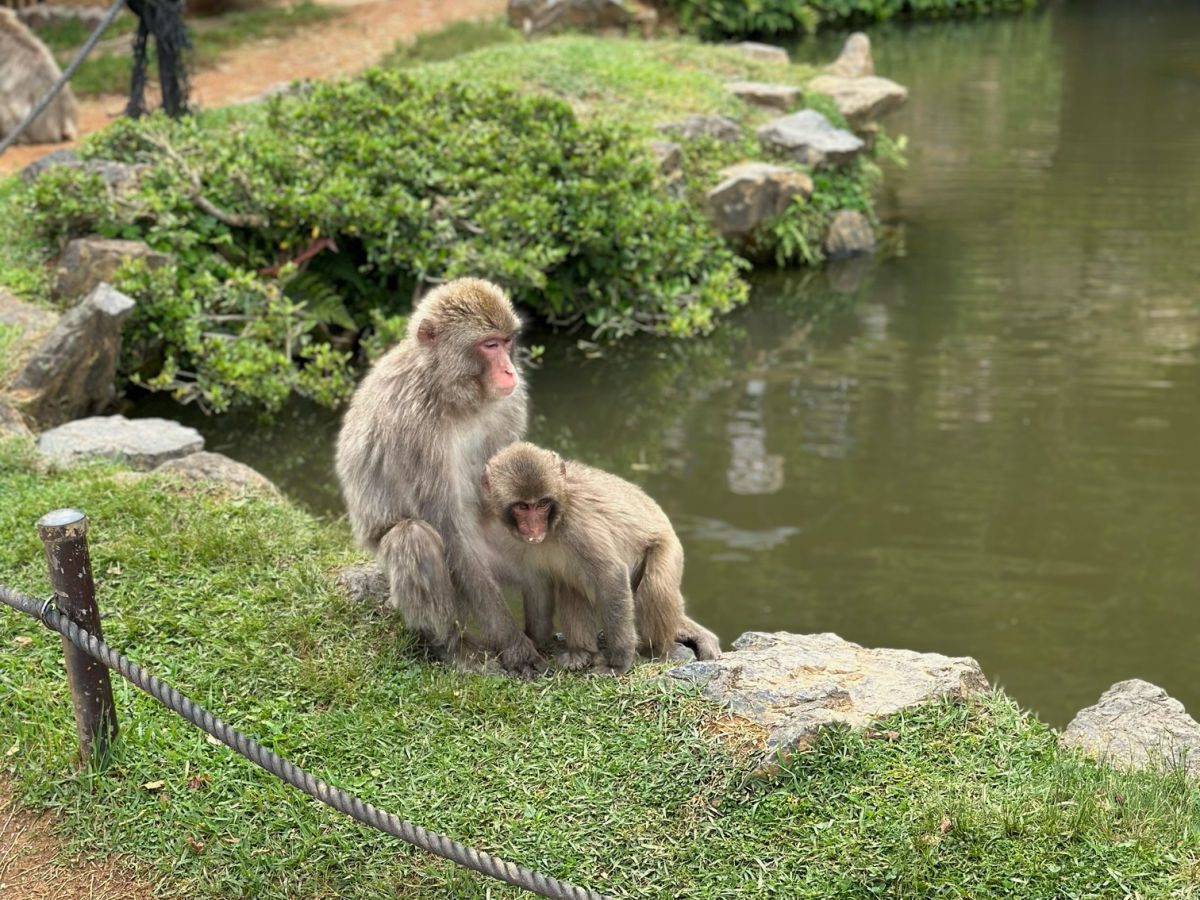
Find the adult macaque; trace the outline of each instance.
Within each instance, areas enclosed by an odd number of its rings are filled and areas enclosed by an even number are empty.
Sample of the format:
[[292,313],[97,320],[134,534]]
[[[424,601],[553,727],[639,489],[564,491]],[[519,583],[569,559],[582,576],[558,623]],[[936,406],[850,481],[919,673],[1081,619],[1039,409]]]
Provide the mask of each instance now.
[[356,391],[337,441],[337,469],[353,530],[360,543],[373,550],[390,583],[389,607],[398,609],[406,623],[433,655],[460,664],[470,662],[462,634],[471,619],[477,623],[482,641],[508,671],[529,676],[547,667],[531,639],[516,625],[490,567],[482,532],[479,479],[485,463],[497,450],[522,436],[526,426],[528,400],[511,352],[520,323],[507,297],[496,285],[477,279],[458,279],[433,290],[414,309],[407,337],[379,360]]
[[[0,9],[0,139],[14,131],[49,89],[62,75],[53,56],[42,42],[9,9]],[[77,135],[77,104],[70,86],[66,85],[45,110],[16,141],[20,143],[54,143],[74,139]]]
[[[571,670],[599,667],[616,674],[629,670],[639,650],[649,656],[666,656],[672,651],[683,617],[683,549],[664,511],[640,488],[612,474],[572,461],[565,461],[552,452],[527,443],[515,443],[498,452],[487,464],[482,481],[493,549],[512,564],[512,578],[553,596],[558,603],[567,648],[558,658],[560,667]],[[605,653],[598,653],[597,628],[605,632]],[[544,602],[538,609],[548,615],[553,604]]]

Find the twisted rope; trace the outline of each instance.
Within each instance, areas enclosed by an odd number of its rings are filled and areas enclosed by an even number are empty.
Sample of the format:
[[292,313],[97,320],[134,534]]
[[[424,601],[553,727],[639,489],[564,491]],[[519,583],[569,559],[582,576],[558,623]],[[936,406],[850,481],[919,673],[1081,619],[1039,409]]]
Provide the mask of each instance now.
[[123,677],[170,709],[260,767],[329,806],[381,831],[470,869],[553,900],[611,900],[606,896],[531,870],[468,846],[391,814],[322,781],[244,735],[85,630],[79,627],[47,601],[21,594],[0,583],[0,602],[41,621],[51,630],[60,633],[75,646]]

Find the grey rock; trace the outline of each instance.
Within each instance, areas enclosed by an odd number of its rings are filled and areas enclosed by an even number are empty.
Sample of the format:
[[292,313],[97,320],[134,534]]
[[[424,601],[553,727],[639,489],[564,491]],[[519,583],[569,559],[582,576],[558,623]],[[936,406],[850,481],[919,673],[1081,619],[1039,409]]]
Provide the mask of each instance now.
[[650,143],[650,151],[658,164],[659,173],[668,178],[682,172],[682,147],[678,143],[667,141],[654,141]]
[[4,399],[0,396],[0,438],[5,438],[17,436],[22,437],[29,437],[31,433],[20,414],[7,403]]
[[541,34],[569,29],[591,31],[625,30],[632,26],[652,30],[658,16],[653,10],[638,3],[619,0],[508,0],[507,12],[510,23],[530,34]]
[[803,89],[790,85],[748,81],[726,82],[726,89],[745,102],[764,108],[787,112],[799,105],[803,97]]
[[43,427],[59,424],[76,417],[101,410],[112,401],[122,324],[135,305],[133,300],[106,284],[101,284],[81,303],[62,316],[10,384],[11,395],[27,417]]
[[[44,44],[22,23],[11,9],[0,7],[0,138],[12,135],[52,86],[58,82],[62,73],[53,56]],[[74,139],[78,134],[78,106],[69,83],[54,98],[47,107],[16,139],[17,144],[56,143]]]
[[830,75],[823,75],[810,80],[808,87],[810,91],[830,96],[839,111],[851,125],[857,127],[866,125],[898,107],[906,101],[908,93],[906,88],[889,79],[873,76],[852,78]]
[[855,32],[847,38],[837,59],[824,69],[828,74],[849,78],[857,78],[874,75],[874,66],[869,37],[865,33]]
[[875,249],[875,236],[869,220],[858,210],[839,210],[833,216],[823,244],[826,257],[832,259],[873,253]]
[[780,47],[763,43],[746,41],[729,45],[734,49],[738,50],[746,56],[756,61],[786,64],[790,62],[787,51]]
[[337,584],[352,601],[358,603],[368,603],[375,606],[383,607],[387,603],[390,592],[387,577],[375,562],[350,565],[341,570],[336,577]]
[[726,705],[733,712],[768,728],[769,759],[776,750],[789,750],[809,744],[821,728],[832,726],[860,728],[902,709],[943,697],[961,698],[988,689],[987,680],[974,659],[894,649],[867,649],[832,634],[799,635],[782,632],[770,633],[748,632],[735,641],[732,651],[719,660],[697,662],[674,669],[668,674],[681,680],[702,685],[704,695]]
[[1102,694],[1097,704],[1080,711],[1060,736],[1061,745],[1078,748],[1116,766],[1137,769],[1183,766],[1192,777],[1200,777],[1200,725],[1188,714],[1181,703],[1168,695],[1165,690],[1145,681],[1134,679],[1116,683]]
[[154,250],[143,242],[91,236],[70,241],[62,254],[56,267],[53,294],[57,299],[69,301],[87,294],[104,282],[111,282],[118,268],[128,260],[138,259],[143,260],[148,268],[157,269],[172,262],[172,256]]
[[103,458],[123,460],[133,468],[143,470],[152,469],[169,460],[203,450],[204,439],[196,430],[172,421],[155,418],[130,420],[119,416],[93,417],[76,420],[45,432],[38,438],[37,451],[45,459],[60,465],[69,465],[89,459]]
[[707,210],[718,232],[726,237],[748,235],[765,222],[782,214],[794,197],[810,197],[813,191],[813,182],[807,174],[788,167],[758,162],[744,162],[724,169],[719,173],[722,181],[706,195]]
[[99,175],[106,186],[112,189],[123,191],[136,189],[140,185],[141,177],[150,167],[144,164],[129,164],[106,160],[83,160],[72,150],[60,150],[49,154],[31,163],[21,171],[22,178],[28,182],[34,181],[45,172],[56,167],[79,169]]
[[741,125],[725,116],[693,114],[681,120],[663,123],[656,126],[659,131],[687,140],[706,138],[722,141],[735,141],[740,139],[742,135]]
[[219,453],[200,451],[175,459],[169,460],[156,467],[155,471],[170,473],[189,481],[214,483],[235,490],[263,492],[275,496],[281,495],[278,489],[270,480],[253,468]]
[[812,166],[845,164],[853,160],[865,146],[862,140],[850,132],[836,127],[824,116],[814,110],[806,109],[769,122],[757,129],[759,140],[765,148],[786,155],[802,164]]

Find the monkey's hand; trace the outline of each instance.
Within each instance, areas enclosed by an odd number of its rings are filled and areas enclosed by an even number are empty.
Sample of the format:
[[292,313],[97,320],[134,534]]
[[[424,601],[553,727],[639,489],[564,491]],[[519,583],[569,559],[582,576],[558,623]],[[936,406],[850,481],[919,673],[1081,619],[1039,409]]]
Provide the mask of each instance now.
[[546,671],[548,667],[546,660],[541,656],[533,642],[525,634],[520,633],[500,652],[499,659],[502,667],[508,672],[523,678],[531,678]]
[[556,661],[558,667],[567,671],[578,672],[592,669],[600,659],[599,655],[586,650],[571,649],[557,654]]

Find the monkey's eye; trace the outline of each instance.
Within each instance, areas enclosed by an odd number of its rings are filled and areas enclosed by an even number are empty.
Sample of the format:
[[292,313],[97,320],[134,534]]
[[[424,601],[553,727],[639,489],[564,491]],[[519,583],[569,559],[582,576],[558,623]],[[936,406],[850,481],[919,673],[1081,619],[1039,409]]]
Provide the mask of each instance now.
[[552,501],[548,498],[544,498],[539,500],[536,505],[539,510],[547,509]]
[[513,505],[514,509],[521,512],[527,512],[529,509],[529,504],[524,502],[518,502]]
[[482,346],[484,349],[493,350],[497,349],[500,345],[500,341],[494,339],[483,342]]

